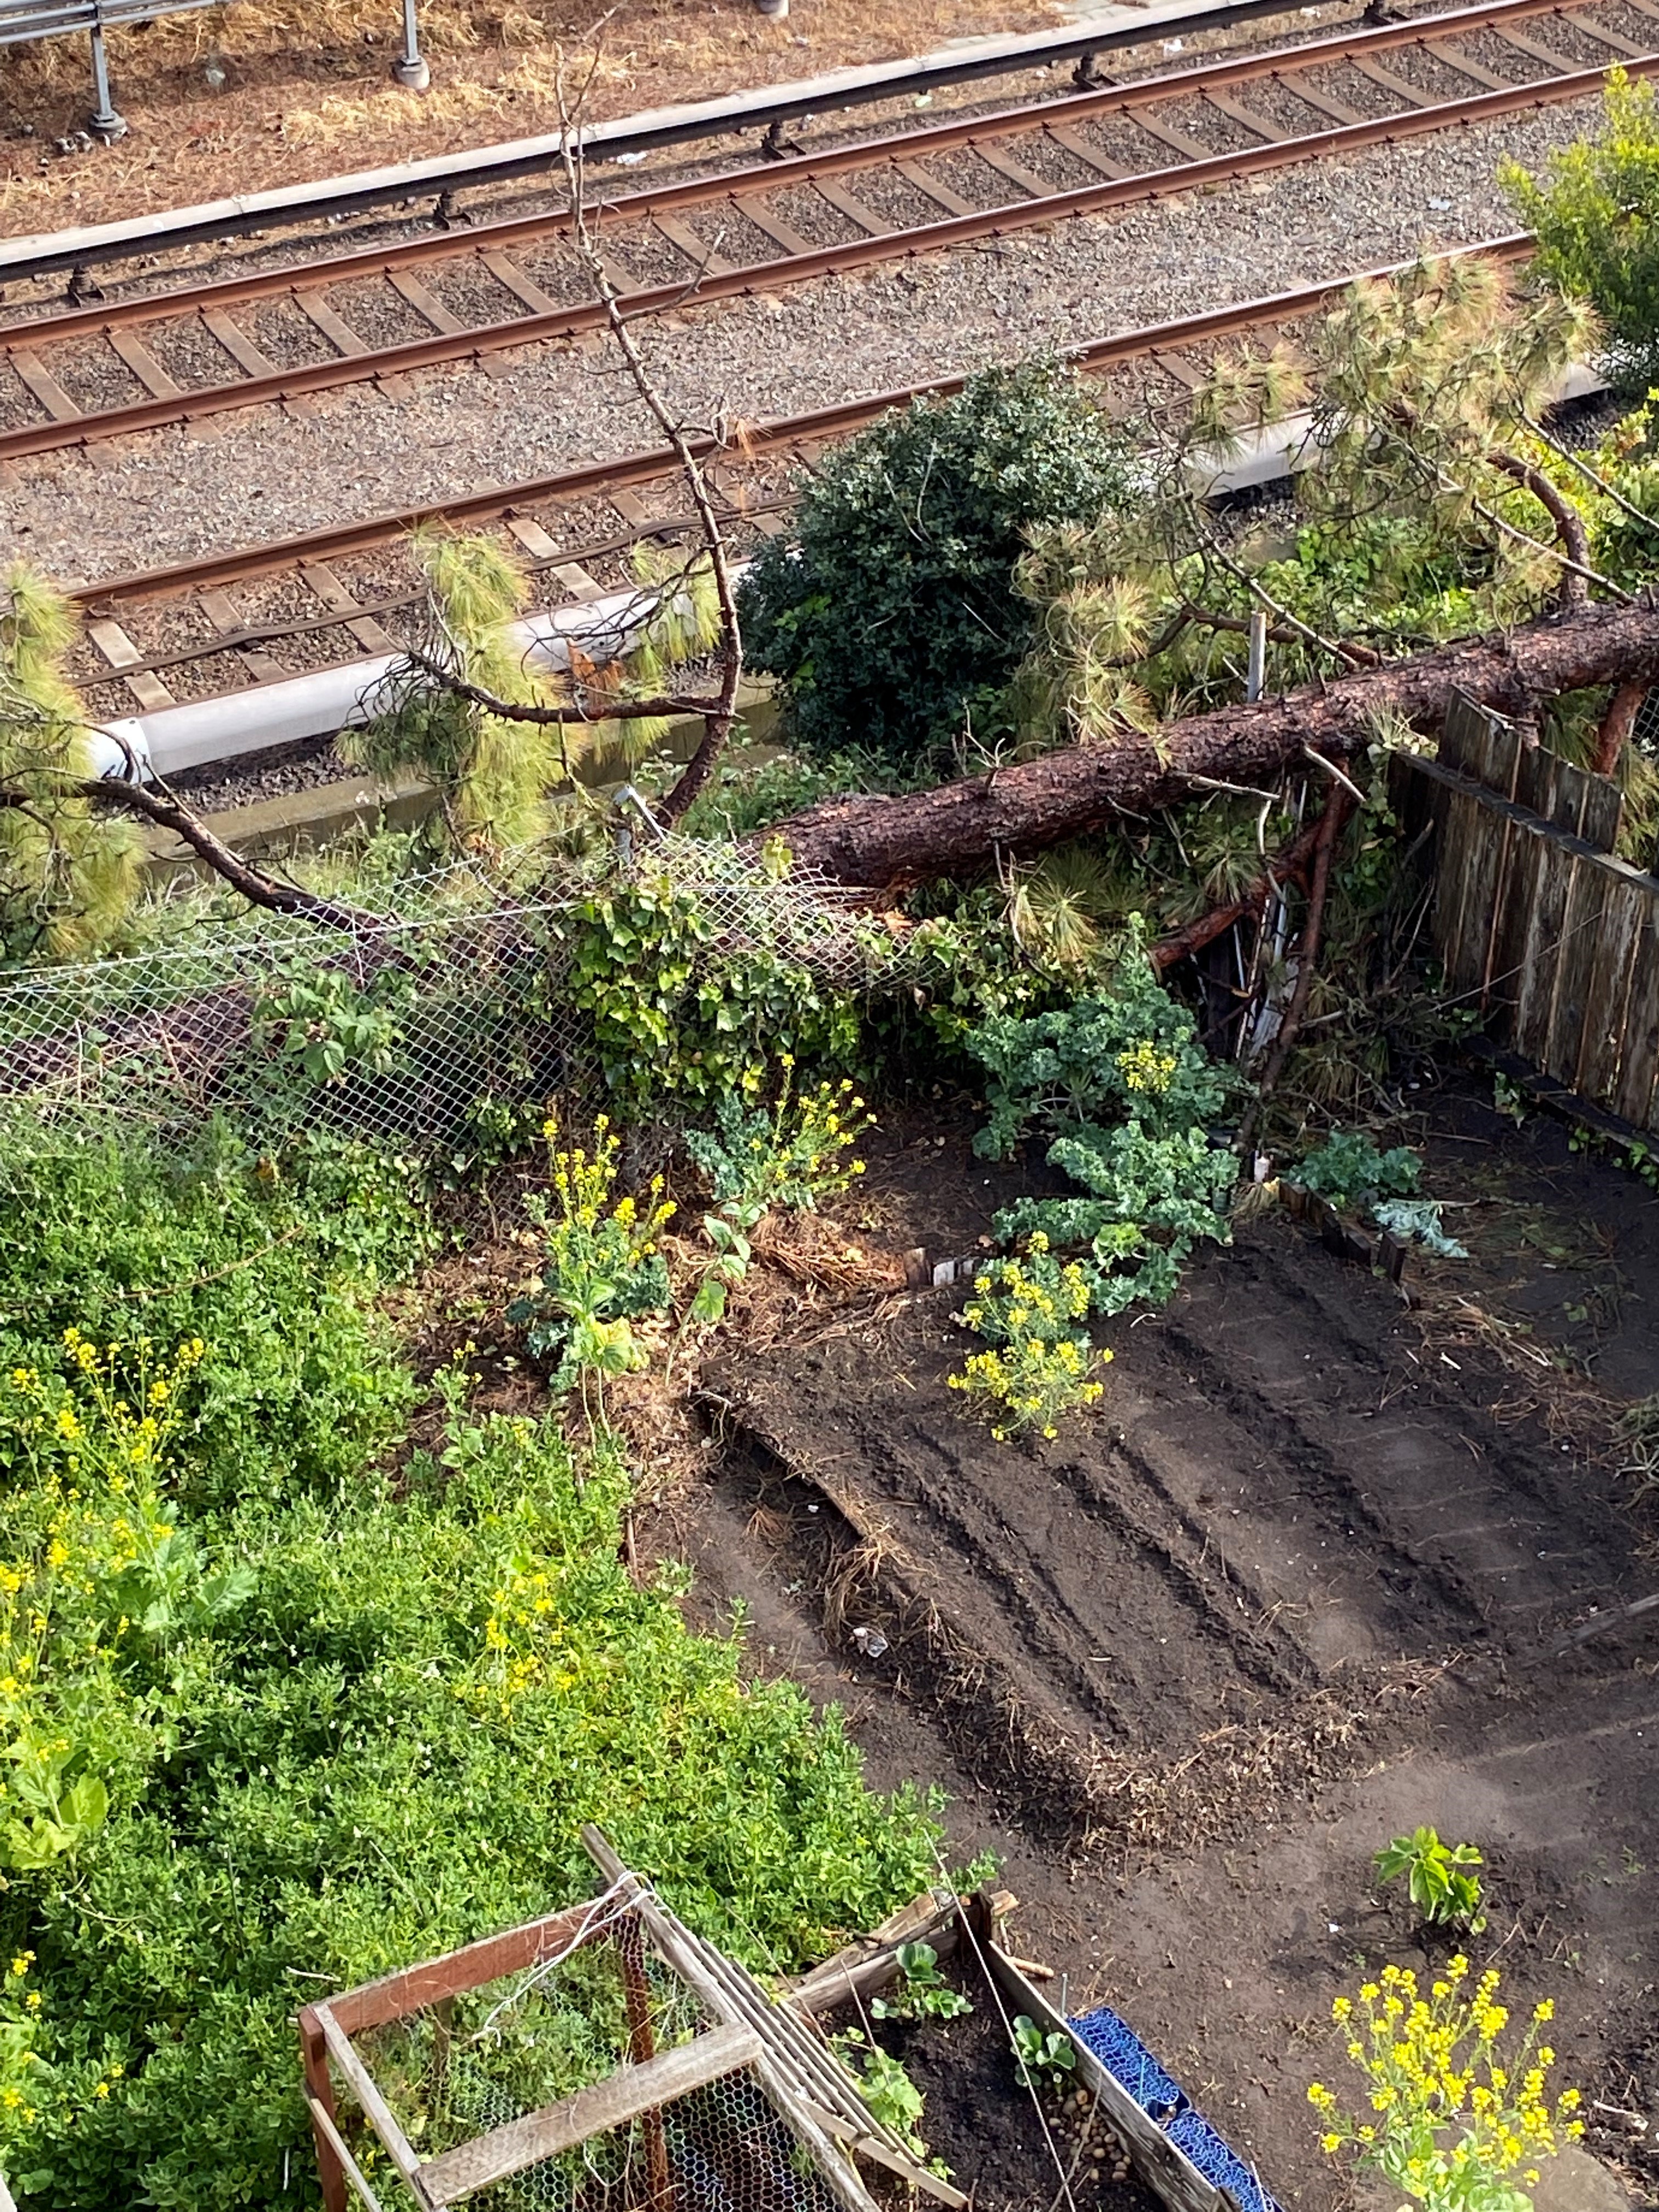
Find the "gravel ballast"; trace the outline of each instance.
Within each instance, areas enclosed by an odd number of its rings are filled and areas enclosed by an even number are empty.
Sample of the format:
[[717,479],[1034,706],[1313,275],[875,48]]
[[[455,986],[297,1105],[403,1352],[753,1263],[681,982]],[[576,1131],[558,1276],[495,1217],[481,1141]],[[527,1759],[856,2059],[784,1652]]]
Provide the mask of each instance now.
[[[647,345],[663,390],[692,417],[781,416],[1091,339],[1515,229],[1516,219],[1492,173],[1506,152],[1531,167],[1593,125],[1600,106],[1580,102],[1380,147],[1339,162],[1310,163],[1205,193],[1187,194],[763,297],[681,311],[647,327]],[[75,453],[19,465],[19,481],[0,493],[0,524],[18,549],[64,582],[109,577],[544,474],[661,442],[600,337],[544,347],[415,380],[403,398],[359,387],[319,397],[307,421],[265,407],[123,441],[96,467]]]

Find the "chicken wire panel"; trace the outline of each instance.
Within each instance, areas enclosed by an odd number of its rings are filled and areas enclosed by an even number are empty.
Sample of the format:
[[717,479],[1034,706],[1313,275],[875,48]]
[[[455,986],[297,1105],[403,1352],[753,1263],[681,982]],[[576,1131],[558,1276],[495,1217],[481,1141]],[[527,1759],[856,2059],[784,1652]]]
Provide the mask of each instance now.
[[[422,2163],[562,2099],[621,2075],[644,2057],[661,2057],[720,2026],[684,1983],[657,1957],[632,1914],[565,1956],[356,2036],[356,2049]],[[465,2201],[482,2212],[840,2212],[809,2151],[770,2103],[750,2072],[732,2072],[469,2194]]]
[[[457,1144],[503,1110],[598,1092],[599,1069],[590,1021],[568,1002],[568,924],[599,878],[513,906],[479,907],[479,878],[458,867],[399,885],[403,914],[368,917],[354,929],[322,929],[298,917],[204,928],[165,949],[128,957],[32,970],[0,981],[0,1123],[74,1139],[110,1109],[164,1132],[185,1132],[216,1113],[229,1115],[256,1141],[319,1127],[421,1151]],[[841,989],[873,988],[900,959],[890,939],[843,887],[727,847],[671,836],[646,846],[617,879],[666,883],[696,902],[708,926],[703,957],[712,961],[762,951],[799,964]]]
[[118,1105],[123,1119],[175,1131],[227,1113],[255,1138],[319,1127],[422,1149],[453,1142],[489,1107],[520,1105],[586,1087],[593,1071],[588,1026],[568,1006],[564,988],[568,957],[544,908],[518,909],[323,933],[309,928],[195,944],[151,955],[41,973],[0,986],[0,1112],[21,1109],[38,1128]]
[[[773,2106],[752,2071],[732,2073],[565,2151],[471,2193],[463,2200],[471,2212],[843,2212],[806,2144]],[[386,2196],[386,2212],[413,2199]]]

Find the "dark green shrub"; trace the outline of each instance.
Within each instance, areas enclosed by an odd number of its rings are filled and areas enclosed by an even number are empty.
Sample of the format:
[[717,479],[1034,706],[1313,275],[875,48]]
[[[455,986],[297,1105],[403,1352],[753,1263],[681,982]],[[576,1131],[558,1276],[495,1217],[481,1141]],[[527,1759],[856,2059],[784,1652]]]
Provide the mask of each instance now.
[[982,732],[990,703],[1028,649],[1035,611],[1012,590],[1012,572],[1033,525],[1091,521],[1127,495],[1127,447],[1073,376],[1057,366],[1042,363],[981,373],[956,398],[918,401],[831,453],[806,489],[798,513],[795,542],[769,541],[744,578],[740,604],[749,660],[785,680],[799,749],[821,758],[856,747],[912,774],[939,765],[971,714]]

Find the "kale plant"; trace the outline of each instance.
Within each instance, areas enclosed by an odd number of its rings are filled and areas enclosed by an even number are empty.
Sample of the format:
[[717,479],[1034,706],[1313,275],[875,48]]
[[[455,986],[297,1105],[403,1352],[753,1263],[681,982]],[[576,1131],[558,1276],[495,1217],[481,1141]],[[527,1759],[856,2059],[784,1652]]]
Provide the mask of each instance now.
[[1133,946],[1106,989],[1032,1017],[995,1016],[967,1038],[968,1048],[987,1070],[990,1120],[975,1141],[982,1156],[1006,1157],[1033,1125],[1051,1135],[1047,1158],[1088,1195],[1073,1198],[1026,1198],[997,1213],[994,1226],[1003,1242],[1042,1235],[1056,1248],[1085,1250],[1094,1310],[1114,1314],[1137,1299],[1162,1304],[1176,1288],[1181,1265],[1200,1239],[1228,1240],[1226,1207],[1237,1169],[1231,1153],[1212,1145],[1207,1128],[1226,1103],[1226,1084],[1199,1045],[1192,1015],[1164,990],[1144,957]]

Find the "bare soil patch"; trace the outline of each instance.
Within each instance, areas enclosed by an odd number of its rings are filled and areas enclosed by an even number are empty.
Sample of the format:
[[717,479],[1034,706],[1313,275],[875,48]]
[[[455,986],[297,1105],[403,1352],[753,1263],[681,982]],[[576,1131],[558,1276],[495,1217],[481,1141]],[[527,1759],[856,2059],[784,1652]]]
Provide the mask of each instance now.
[[[1103,1405],[1046,1446],[998,1448],[945,1385],[964,1349],[950,1290],[784,1302],[705,1370],[706,1467],[641,1534],[641,1548],[689,1557],[703,1618],[747,1609],[754,1659],[846,1705],[875,1780],[936,1779],[952,1793],[952,1846],[998,1850],[1022,1905],[1019,1946],[1056,1966],[1069,2008],[1116,2004],[1287,2203],[1325,2212],[1346,2200],[1316,2148],[1304,2088],[1341,2066],[1328,2039],[1329,1999],[1383,1957],[1423,1966],[1404,1908],[1373,1892],[1370,1856],[1390,1834],[1426,1821],[1485,1851],[1492,1907],[1475,1955],[1496,1958],[1517,2002],[1553,1996],[1564,2075],[1606,2103],[1644,2113],[1659,2089],[1652,1845],[1659,1654],[1638,1622],[1561,1654],[1565,1633],[1656,1585],[1650,1530],[1618,1473],[1613,1419],[1659,1379],[1659,1200],[1540,1119],[1516,1128],[1467,1088],[1448,1092],[1425,1115],[1428,1182],[1475,1257],[1416,1268],[1417,1306],[1272,1215],[1196,1263],[1168,1312],[1113,1323]],[[888,1137],[856,1201],[872,1240],[971,1253],[996,1205],[1034,1173],[973,1160],[965,1121],[940,1146],[938,1121]],[[1638,2203],[1659,2202],[1634,2131],[1594,2112],[1591,2146],[1621,2165]]]
[[949,1960],[949,1978],[971,2002],[973,2011],[947,2021],[873,2022],[862,2014],[841,2013],[828,2023],[834,2029],[855,2027],[900,2060],[926,2100],[920,2126],[931,2155],[943,2159],[957,2186],[970,2195],[975,2212],[1048,2212],[1059,2192],[1055,2154],[1067,2177],[1070,2212],[1158,2212],[1157,2201],[1135,2179],[1114,2178],[1115,2141],[1102,2115],[1079,2108],[1076,2096],[1020,2086],[1012,2054],[1006,2004],[975,1956],[957,1954]]

